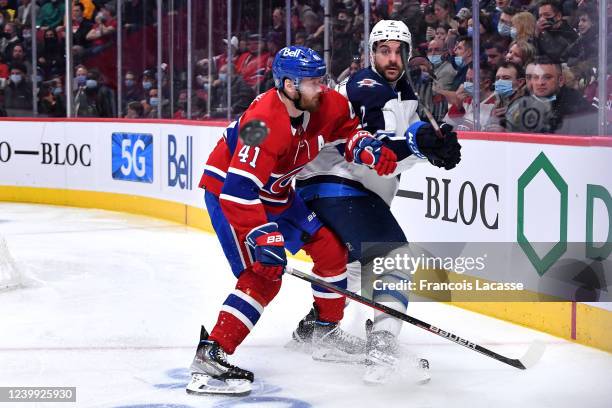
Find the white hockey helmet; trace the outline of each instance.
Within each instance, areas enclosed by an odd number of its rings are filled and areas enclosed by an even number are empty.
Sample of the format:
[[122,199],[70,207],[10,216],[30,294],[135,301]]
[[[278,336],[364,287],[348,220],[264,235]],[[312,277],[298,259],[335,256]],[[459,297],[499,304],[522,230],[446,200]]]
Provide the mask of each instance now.
[[412,55],[412,37],[410,32],[405,23],[399,20],[382,20],[373,26],[370,34],[368,43],[370,56],[370,63],[373,68],[374,66],[374,46],[376,42],[383,41],[396,40],[405,43],[407,46],[408,52],[407,59],[409,60]]

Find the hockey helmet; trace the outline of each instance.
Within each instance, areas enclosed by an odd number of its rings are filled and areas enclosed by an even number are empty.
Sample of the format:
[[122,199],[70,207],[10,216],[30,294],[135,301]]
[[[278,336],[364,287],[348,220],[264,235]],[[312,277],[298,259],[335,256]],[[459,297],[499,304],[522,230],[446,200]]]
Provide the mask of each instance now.
[[298,87],[301,78],[310,77],[323,77],[326,73],[326,68],[324,60],[313,50],[307,47],[295,46],[288,46],[278,51],[274,59],[272,66],[272,71],[276,89],[282,89],[284,85],[284,79],[288,78],[294,82]]
[[406,62],[412,57],[412,37],[408,28],[404,22],[397,20],[382,20],[375,24],[371,31],[368,42],[370,57],[370,63],[373,68],[374,64],[374,46],[376,42],[383,41],[395,40],[405,43],[407,48]]

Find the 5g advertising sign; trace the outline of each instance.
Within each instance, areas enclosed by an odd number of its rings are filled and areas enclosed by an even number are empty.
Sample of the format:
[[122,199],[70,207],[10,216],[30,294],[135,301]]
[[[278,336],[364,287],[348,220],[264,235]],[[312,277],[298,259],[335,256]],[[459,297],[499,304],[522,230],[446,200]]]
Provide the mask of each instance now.
[[112,179],[146,183],[153,183],[153,138],[151,134],[131,133],[121,133],[117,132],[112,134]]

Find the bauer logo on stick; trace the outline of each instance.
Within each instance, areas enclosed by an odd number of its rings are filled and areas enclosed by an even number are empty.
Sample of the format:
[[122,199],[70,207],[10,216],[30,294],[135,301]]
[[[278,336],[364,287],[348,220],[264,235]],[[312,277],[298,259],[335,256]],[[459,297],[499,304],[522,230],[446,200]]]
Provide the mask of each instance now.
[[241,126],[239,136],[245,145],[250,146],[257,146],[261,144],[269,134],[269,130],[266,125],[263,121],[254,119]]

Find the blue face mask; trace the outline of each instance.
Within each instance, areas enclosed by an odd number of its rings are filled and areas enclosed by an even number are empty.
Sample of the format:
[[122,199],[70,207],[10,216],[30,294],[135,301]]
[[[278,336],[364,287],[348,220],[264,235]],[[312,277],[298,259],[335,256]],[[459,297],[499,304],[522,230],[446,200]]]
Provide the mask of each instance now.
[[10,74],[10,79],[13,83],[18,84],[22,81],[22,76],[18,74],[12,74],[11,76]]
[[425,82],[429,80],[431,77],[429,73],[427,72],[421,72],[421,76],[420,78],[421,82]]
[[84,86],[86,84],[87,78],[85,75],[79,75],[76,77],[76,81],[78,85],[79,86]]
[[459,56],[455,56],[454,59],[455,65],[460,68],[463,67],[464,63],[463,62],[463,57]]
[[225,73],[220,73],[219,75],[219,79],[223,82],[227,82],[227,74]]
[[556,100],[556,95],[550,95],[552,96],[544,97],[535,97],[537,98],[544,101],[552,102]]
[[133,87],[135,83],[135,81],[131,79],[126,79],[125,82],[126,87]]
[[511,35],[512,27],[504,23],[500,22],[499,21],[498,28],[498,33],[503,36],[510,37]]
[[471,26],[467,28],[467,33],[468,37],[473,37],[473,26],[472,28]]
[[517,35],[517,29],[515,27],[511,27],[511,30],[510,35],[513,40],[516,39]]
[[513,88],[512,81],[510,80],[506,80],[500,79],[496,81],[495,81],[494,85],[495,87],[495,91],[498,95],[506,97],[507,96],[511,95],[513,92]]
[[473,82],[467,81],[463,83],[463,85],[465,92],[471,96],[473,96],[474,92],[474,86]]
[[154,107],[158,106],[159,104],[159,98],[157,97],[151,97],[150,100],[150,105]]
[[149,90],[151,89],[153,84],[151,83],[153,82],[148,81],[144,81],[143,80],[142,85],[145,90]]
[[96,80],[90,79],[89,78],[86,82],[86,87],[90,89],[92,89],[97,88],[98,84]]
[[439,65],[443,62],[442,61],[441,55],[430,55],[432,56],[428,56],[429,61],[435,66]]
[[61,95],[62,91],[62,88],[61,87],[57,87],[53,89],[53,94],[54,96],[58,96]]

